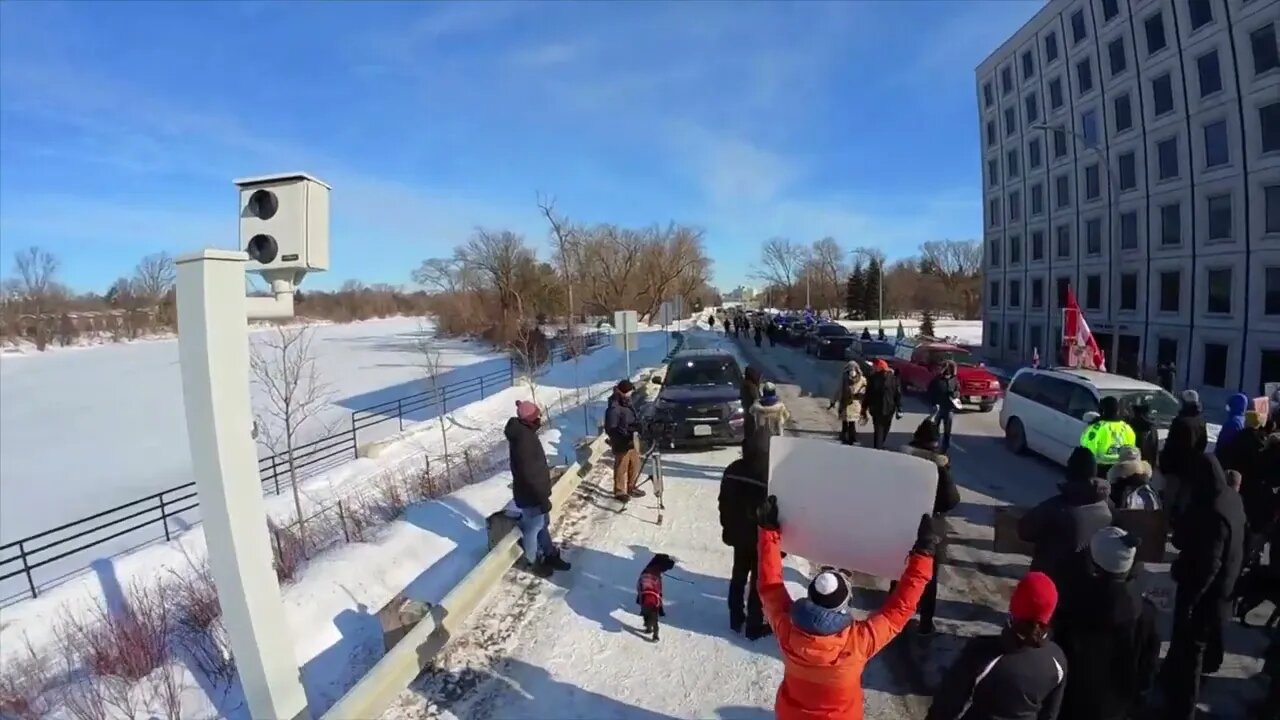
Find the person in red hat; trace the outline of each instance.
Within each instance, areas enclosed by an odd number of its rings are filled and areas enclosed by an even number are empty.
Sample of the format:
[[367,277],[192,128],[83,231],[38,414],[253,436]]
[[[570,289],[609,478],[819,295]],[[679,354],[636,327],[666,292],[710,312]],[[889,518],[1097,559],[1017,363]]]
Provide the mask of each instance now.
[[1067,662],[1063,652],[1049,637],[1049,625],[1057,605],[1058,593],[1053,581],[1043,573],[1032,570],[1019,582],[1011,598],[1009,626],[999,635],[976,637],[969,641],[944,676],[926,718],[932,720],[1056,720],[1061,707],[1067,670]]
[[873,449],[884,449],[894,416],[901,417],[901,391],[898,379],[884,359],[877,359],[874,363],[867,381],[866,394],[861,410],[863,420],[870,418],[873,426]]

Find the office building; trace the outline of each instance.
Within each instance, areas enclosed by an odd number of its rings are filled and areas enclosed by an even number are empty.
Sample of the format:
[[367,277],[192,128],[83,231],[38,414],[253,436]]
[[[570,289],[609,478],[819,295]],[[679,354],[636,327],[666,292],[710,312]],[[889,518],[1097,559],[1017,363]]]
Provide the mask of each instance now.
[[1028,362],[1035,348],[1048,363],[1057,358],[1066,288],[1071,287],[1107,358],[1108,369],[1133,376],[1146,375],[1160,362],[1176,362],[1178,385],[1207,389],[1211,400],[1227,392],[1259,393],[1264,382],[1280,380],[1280,53],[1277,49],[1280,0],[1052,0],[979,66],[976,73],[984,205],[984,343],[989,356],[1011,364]]

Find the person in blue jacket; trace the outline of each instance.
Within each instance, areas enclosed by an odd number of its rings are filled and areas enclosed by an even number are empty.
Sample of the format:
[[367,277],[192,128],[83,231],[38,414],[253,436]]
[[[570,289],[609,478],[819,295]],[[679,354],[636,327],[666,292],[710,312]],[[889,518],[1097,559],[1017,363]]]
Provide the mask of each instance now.
[[1227,403],[1228,414],[1219,432],[1216,443],[1215,454],[1220,450],[1230,446],[1232,440],[1238,432],[1244,429],[1244,415],[1249,405],[1249,397],[1242,393],[1238,393],[1231,396]]

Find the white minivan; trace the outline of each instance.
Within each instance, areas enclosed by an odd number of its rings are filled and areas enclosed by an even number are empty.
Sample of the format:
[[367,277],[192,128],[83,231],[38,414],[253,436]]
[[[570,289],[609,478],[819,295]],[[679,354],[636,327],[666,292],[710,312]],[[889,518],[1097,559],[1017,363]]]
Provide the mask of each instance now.
[[[1015,374],[1006,392],[999,417],[1008,447],[1015,452],[1033,451],[1063,466],[1079,443],[1085,426],[1098,414],[1100,397],[1114,396],[1119,399],[1122,411],[1126,415],[1133,406],[1145,403],[1150,409],[1150,416],[1162,443],[1172,420],[1180,410],[1180,402],[1172,395],[1156,385],[1123,376],[1096,371],[1068,368],[1038,369],[1025,367]],[[1209,426],[1210,441],[1216,439],[1217,426]]]

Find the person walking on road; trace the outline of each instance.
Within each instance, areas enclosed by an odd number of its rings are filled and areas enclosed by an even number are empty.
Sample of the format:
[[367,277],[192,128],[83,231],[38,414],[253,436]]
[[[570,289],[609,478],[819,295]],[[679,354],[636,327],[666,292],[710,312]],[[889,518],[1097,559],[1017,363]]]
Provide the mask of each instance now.
[[1159,460],[1159,467],[1164,480],[1165,506],[1171,510],[1171,518],[1176,518],[1185,508],[1189,493],[1189,483],[1183,481],[1187,472],[1206,450],[1208,441],[1207,427],[1198,393],[1191,388],[1181,393],[1182,404],[1178,414],[1171,423]]
[[728,337],[731,331],[730,326],[731,325],[729,317],[725,316],[722,321],[726,337]]
[[762,331],[761,322],[757,321],[754,325],[754,343],[756,348],[760,348],[762,344]]
[[1097,466],[1093,453],[1086,448],[1077,447],[1069,457],[1066,482],[1059,485],[1059,494],[1035,506],[1018,521],[1018,534],[1021,539],[1034,545],[1030,566],[1032,570],[1042,571],[1058,582],[1069,569],[1069,564],[1078,553],[1085,548],[1096,531],[1112,523],[1113,515],[1109,499],[1109,484],[1097,476]]
[[1100,415],[1086,426],[1078,443],[1093,452],[1098,465],[1098,473],[1104,477],[1111,467],[1119,461],[1120,448],[1128,446],[1136,447],[1137,439],[1133,428],[1121,417],[1119,399],[1114,396],[1104,396],[1099,403]]
[[537,432],[541,424],[541,410],[534,402],[520,400],[516,402],[516,415],[508,420],[504,432],[509,448],[509,465],[512,476],[513,502],[520,511],[519,527],[522,533],[522,547],[526,564],[537,576],[547,578],[555,571],[568,571],[572,566],[563,560],[549,533],[552,482],[544,448]]
[[948,360],[943,363],[942,370],[931,380],[926,392],[927,400],[933,407],[933,415],[941,430],[940,450],[944,453],[949,452],[954,414],[959,396],[960,388],[957,372],[957,366],[954,361]]
[[1070,667],[1060,716],[1061,720],[1127,720],[1141,709],[1144,696],[1154,683],[1161,641],[1157,629],[1157,608],[1144,597],[1133,571],[1139,539],[1120,528],[1109,526],[1098,530],[1089,541],[1088,557],[1083,559],[1071,593],[1063,592],[1053,621],[1054,640],[1061,647]]
[[625,503],[631,498],[643,497],[645,493],[636,486],[641,470],[641,463],[634,436],[639,429],[638,417],[632,405],[632,392],[634,388],[629,380],[624,379],[616,385],[605,415],[605,433],[614,457],[614,499]]
[[1217,672],[1223,661],[1223,633],[1230,616],[1232,593],[1243,566],[1246,518],[1240,496],[1228,486],[1224,471],[1215,457],[1203,453],[1187,473],[1192,486],[1188,506],[1173,526],[1173,544],[1180,551],[1169,572],[1176,584],[1174,622],[1169,649],[1160,671],[1160,681],[1167,704],[1165,717],[1171,720],[1192,720],[1195,715],[1201,677]]
[[1127,420],[1135,435],[1135,444],[1140,452],[1141,459],[1146,462],[1153,468],[1157,466],[1160,440],[1154,423],[1150,417],[1150,406],[1142,403],[1133,406],[1131,417]]
[[1250,405],[1249,397],[1242,393],[1236,393],[1229,398],[1226,406],[1227,414],[1226,419],[1222,424],[1215,445],[1215,454],[1221,463],[1225,463],[1226,459],[1225,455],[1226,451],[1231,445],[1234,438],[1245,429],[1245,414]]
[[760,398],[760,391],[763,380],[762,374],[759,368],[752,364],[748,364],[743,374],[743,381],[740,388],[740,401],[744,414],[744,445],[754,432],[754,418],[751,413],[751,409]]
[[1010,601],[1010,623],[999,636],[977,636],[966,644],[955,661],[945,673],[925,720],[1057,720],[1062,705],[1068,662],[1061,648],[1049,638],[1049,626],[1058,601],[1058,593],[1053,581],[1042,572],[1031,571],[1019,582]]
[[1126,509],[1159,510],[1162,506],[1158,493],[1151,485],[1153,471],[1148,462],[1142,459],[1138,448],[1126,446],[1120,449],[1120,460],[1107,472],[1107,480],[1111,488],[1110,493],[1111,501],[1116,509]]
[[939,434],[936,424],[926,417],[916,429],[910,443],[902,448],[902,452],[930,461],[937,466],[937,479],[933,509],[934,529],[940,539],[935,552],[934,572],[925,590],[919,605],[920,617],[919,633],[927,635],[934,632],[934,623],[940,567],[946,560],[946,539],[949,533],[949,527],[945,516],[958,505],[961,499],[949,466],[949,458],[938,451]]
[[808,585],[807,597],[793,601],[783,583],[781,537],[777,497],[769,496],[759,510],[759,589],[765,617],[777,637],[784,664],[784,676],[776,696],[775,713],[778,720],[862,720],[864,714],[861,676],[868,661],[899,634],[913,614],[934,567],[932,557],[938,540],[928,515],[922,516],[904,572],[882,606],[864,620],[855,620],[849,612],[850,584],[840,572],[829,570],[818,573]]
[[861,414],[864,421],[869,415],[873,428],[873,449],[884,449],[894,417],[901,417],[901,391],[898,379],[884,359],[878,359],[874,362],[873,370],[867,381],[866,397]]
[[862,405],[865,398],[867,382],[856,360],[849,361],[845,366],[828,409],[838,408],[837,412],[841,422],[841,442],[846,445],[857,445],[857,424],[862,414]]
[[719,489],[718,506],[723,542],[734,550],[728,595],[730,629],[736,633],[741,632],[745,626],[747,639],[754,640],[769,634],[769,628],[765,622],[758,587],[757,522],[756,512],[767,495],[767,453],[754,452],[750,448],[744,457],[731,462],[724,471]]

